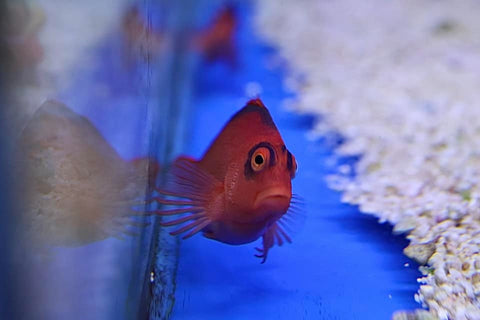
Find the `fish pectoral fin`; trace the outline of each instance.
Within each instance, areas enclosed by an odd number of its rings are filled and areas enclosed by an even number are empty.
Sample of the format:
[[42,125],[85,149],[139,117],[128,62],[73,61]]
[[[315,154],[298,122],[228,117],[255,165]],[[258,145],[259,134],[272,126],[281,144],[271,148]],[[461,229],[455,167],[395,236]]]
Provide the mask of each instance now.
[[[224,185],[217,180],[210,174],[201,168],[195,160],[185,157],[179,157],[172,165],[165,185],[161,188],[154,189],[158,195],[152,197],[146,202],[155,202],[162,206],[156,210],[146,212],[146,214],[154,214],[162,217],[159,224],[164,227],[176,226],[178,228],[169,233],[172,235],[178,235],[183,234],[182,238],[186,239],[191,237],[205,228],[211,223],[211,209],[215,188],[219,189]],[[172,206],[174,207],[166,210],[163,206]],[[174,219],[168,219],[172,217],[177,217]]]
[[254,256],[262,259],[262,265],[266,261],[268,254],[269,250],[276,244],[279,246],[283,246],[284,240],[290,243],[292,242],[291,239],[282,227],[275,222],[267,229],[262,238],[262,244],[263,248],[255,248],[259,253]]
[[188,157],[179,157],[174,162],[170,168],[164,194],[192,200],[192,201],[207,202],[212,194],[212,190],[213,190],[223,184],[209,173],[199,166],[198,162]]

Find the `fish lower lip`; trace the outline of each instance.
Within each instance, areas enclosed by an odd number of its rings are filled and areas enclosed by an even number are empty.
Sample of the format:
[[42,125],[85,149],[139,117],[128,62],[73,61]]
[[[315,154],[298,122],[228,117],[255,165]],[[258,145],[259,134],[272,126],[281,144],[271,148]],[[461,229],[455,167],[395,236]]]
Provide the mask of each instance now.
[[256,198],[255,203],[255,207],[257,207],[264,203],[268,202],[285,201],[289,203],[291,198],[291,194],[290,190],[283,188],[272,188],[261,192]]

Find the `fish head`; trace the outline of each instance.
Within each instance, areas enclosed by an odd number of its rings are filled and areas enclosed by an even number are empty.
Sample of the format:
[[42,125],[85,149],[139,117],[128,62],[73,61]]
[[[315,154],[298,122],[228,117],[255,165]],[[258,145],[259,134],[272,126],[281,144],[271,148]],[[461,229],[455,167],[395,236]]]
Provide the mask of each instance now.
[[292,196],[292,187],[291,180],[294,178],[297,166],[295,158],[287,149],[281,140],[276,142],[262,141],[251,146],[249,150],[245,155],[243,165],[239,171],[234,192],[231,197],[231,204],[237,209],[232,211],[237,212],[235,218],[238,222],[249,223],[266,223],[268,224],[277,220],[288,210]]
[[264,225],[279,218],[288,210],[292,196],[292,188],[291,181],[295,175],[297,165],[294,157],[288,150],[268,110],[258,97],[247,102],[246,106],[237,112],[223,128],[203,157],[201,164],[210,173],[219,180],[224,182],[226,219],[235,223]]

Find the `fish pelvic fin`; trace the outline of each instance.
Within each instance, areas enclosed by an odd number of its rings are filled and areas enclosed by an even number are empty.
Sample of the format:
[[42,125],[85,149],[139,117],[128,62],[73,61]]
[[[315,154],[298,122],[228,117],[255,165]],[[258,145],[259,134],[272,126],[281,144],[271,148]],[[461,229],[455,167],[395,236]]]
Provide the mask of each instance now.
[[285,241],[291,243],[292,241],[290,237],[280,225],[275,222],[267,229],[262,238],[262,248],[254,248],[259,252],[254,256],[262,259],[261,264],[265,263],[268,255],[269,250],[276,244],[281,247]]
[[289,208],[286,213],[269,227],[267,229],[262,238],[262,244],[263,248],[255,248],[258,252],[255,256],[262,259],[262,264],[266,261],[269,250],[275,245],[282,246],[285,242],[292,243],[291,234],[298,232],[301,227],[302,227],[305,220],[304,206],[303,199],[295,194]]

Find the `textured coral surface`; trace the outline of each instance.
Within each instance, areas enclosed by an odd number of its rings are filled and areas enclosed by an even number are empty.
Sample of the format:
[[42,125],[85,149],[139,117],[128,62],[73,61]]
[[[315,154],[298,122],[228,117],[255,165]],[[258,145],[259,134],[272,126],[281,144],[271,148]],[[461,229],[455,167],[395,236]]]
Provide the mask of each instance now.
[[[329,177],[330,186],[343,192],[343,201],[359,206],[362,212],[372,214],[395,225],[395,231],[405,233],[411,244],[403,252],[421,263],[424,276],[419,279],[420,287],[416,298],[429,312],[419,310],[416,315],[396,314],[394,318],[480,319],[480,257],[479,186],[480,164],[480,115],[478,85],[480,81],[480,19],[480,3],[473,1],[452,2],[427,0],[417,1],[315,1],[311,0],[291,1],[262,0],[257,2],[257,28],[279,51],[290,67],[290,77],[286,84],[298,94],[293,106],[300,112],[312,112],[323,116],[313,131],[320,136],[339,131],[347,140],[335,151],[339,156],[362,155],[354,168],[342,166],[337,175]],[[352,178],[344,174],[353,170],[357,174]]]

